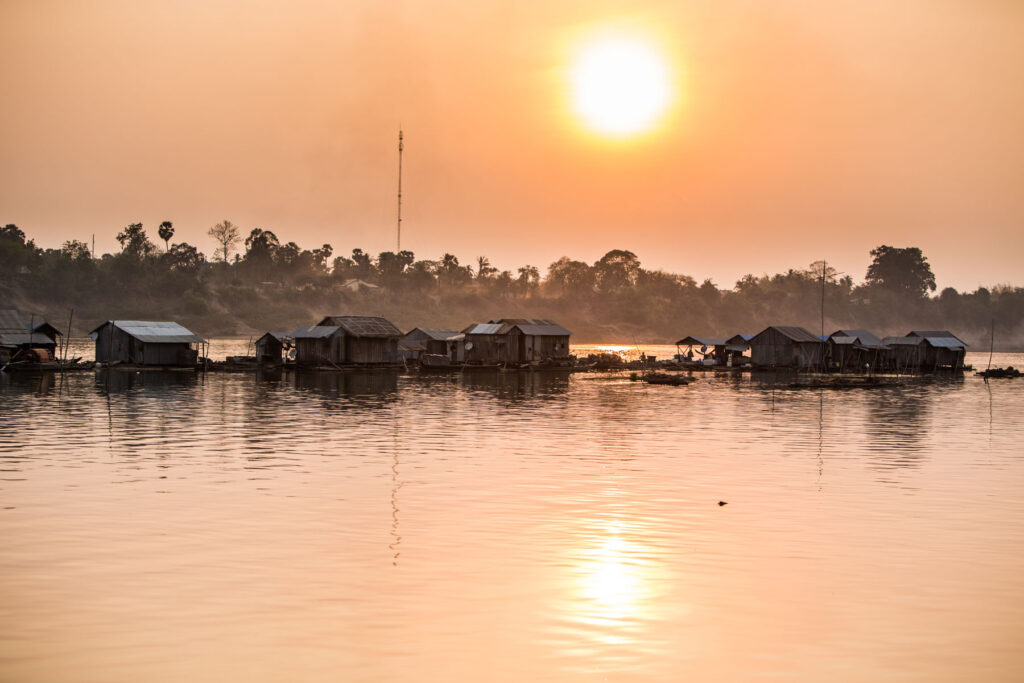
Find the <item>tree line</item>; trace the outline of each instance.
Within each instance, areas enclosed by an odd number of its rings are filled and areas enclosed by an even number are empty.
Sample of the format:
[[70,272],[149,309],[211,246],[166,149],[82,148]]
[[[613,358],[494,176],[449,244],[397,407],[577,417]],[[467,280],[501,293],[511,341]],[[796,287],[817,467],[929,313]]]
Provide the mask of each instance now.
[[307,250],[271,231],[255,227],[247,233],[227,219],[209,228],[208,235],[219,245],[210,258],[188,242],[173,243],[174,223],[164,220],[155,231],[163,247],[152,241],[141,223],[131,223],[115,234],[121,251],[96,257],[85,242],[70,239],[58,249],[40,249],[16,224],[0,228],[0,292],[9,301],[56,312],[71,306],[97,319],[160,316],[190,322],[207,335],[285,328],[325,313],[351,312],[389,315],[401,326],[460,326],[483,319],[515,316],[560,318],[583,340],[669,341],[686,334],[721,335],[757,331],[767,324],[799,324],[817,332],[823,303],[827,327],[867,327],[882,334],[903,332],[914,327],[949,328],[980,343],[993,319],[998,321],[997,341],[1020,343],[1024,336],[1024,289],[1005,284],[963,293],[949,286],[936,294],[936,279],[920,248],[882,245],[870,251],[872,260],[860,284],[820,262],[772,275],[745,275],[729,289],[691,276],[644,268],[634,252],[614,248],[592,264],[565,256],[549,264],[545,272],[529,264],[512,271],[494,268],[485,255],[465,264],[449,252],[436,259],[418,259],[412,251],[368,253],[356,247],[347,255],[336,254],[330,244]]

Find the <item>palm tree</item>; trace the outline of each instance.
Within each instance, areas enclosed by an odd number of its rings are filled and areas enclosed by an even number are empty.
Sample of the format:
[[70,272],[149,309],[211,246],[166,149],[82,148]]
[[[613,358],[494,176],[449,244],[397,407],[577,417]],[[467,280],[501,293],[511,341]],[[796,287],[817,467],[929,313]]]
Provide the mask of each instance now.
[[172,223],[169,221],[163,221],[158,228],[158,236],[165,241],[165,251],[169,251],[169,247],[168,244],[174,233],[174,229]]

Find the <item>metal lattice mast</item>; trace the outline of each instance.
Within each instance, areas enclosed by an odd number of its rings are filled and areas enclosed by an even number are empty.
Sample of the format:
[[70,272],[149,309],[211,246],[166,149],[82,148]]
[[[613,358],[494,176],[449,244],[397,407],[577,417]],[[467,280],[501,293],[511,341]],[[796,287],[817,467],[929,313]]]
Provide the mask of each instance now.
[[404,147],[402,130],[400,128],[398,138],[398,182],[397,205],[397,245],[396,254],[401,252],[401,225],[402,179],[402,156]]

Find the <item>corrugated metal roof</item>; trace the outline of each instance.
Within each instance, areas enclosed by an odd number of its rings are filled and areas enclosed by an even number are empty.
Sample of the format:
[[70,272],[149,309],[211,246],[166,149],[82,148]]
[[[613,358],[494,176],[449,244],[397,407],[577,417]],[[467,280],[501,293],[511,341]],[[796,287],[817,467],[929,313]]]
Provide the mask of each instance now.
[[885,337],[883,340],[883,344],[887,346],[916,346],[924,342],[923,338],[911,337]]
[[318,339],[330,337],[341,329],[339,325],[327,326],[320,325],[318,326],[299,326],[291,335],[296,339]]
[[727,343],[733,343],[748,342],[757,335],[751,334],[741,333],[727,339]]
[[726,338],[695,336],[690,335],[676,342],[676,345],[681,345],[691,346],[695,345],[712,346],[726,345],[730,339]]
[[204,340],[176,322],[150,321],[132,321],[116,320],[107,322],[93,330],[90,336],[96,333],[106,325],[111,323],[116,327],[139,341],[150,343],[202,343]]
[[963,347],[968,345],[950,332],[946,330],[913,330],[905,336],[910,337],[933,338],[952,338],[957,340]]
[[883,345],[883,341],[875,335],[869,331],[864,329],[849,329],[847,330],[839,330],[833,333],[832,337],[839,336],[845,336],[859,339],[860,343],[866,346],[879,346]]
[[824,340],[801,327],[795,326],[772,326],[766,329],[773,329],[795,342],[812,342],[819,343]]
[[13,347],[32,344],[44,346],[56,343],[46,336],[39,333],[31,334],[28,332],[0,332],[0,346],[4,346]]
[[0,311],[0,332],[6,331],[9,332],[22,332],[28,329],[28,325],[22,321],[18,312],[13,309],[4,309]]
[[854,336],[846,336],[833,334],[829,339],[835,344],[840,345],[852,345],[859,340]]
[[282,331],[268,331],[257,340],[258,341],[268,336],[273,338],[280,342],[284,342],[289,340],[292,336],[292,332]]
[[446,340],[452,336],[458,334],[458,330],[435,328],[421,328],[415,328],[404,336],[407,336],[418,330],[431,339],[441,341]]
[[936,348],[962,349],[966,348],[964,344],[954,337],[950,336],[951,337],[925,337],[925,342]]
[[502,329],[503,325],[499,323],[484,323],[480,324],[474,324],[464,330],[464,334],[498,334]]
[[549,322],[538,324],[524,324],[516,323],[514,326],[519,328],[525,335],[540,336],[571,336],[571,332],[565,328],[557,324]]
[[347,335],[358,337],[403,337],[402,332],[388,320],[382,317],[362,316],[327,316],[320,322],[318,326],[329,326],[334,325],[342,328]]

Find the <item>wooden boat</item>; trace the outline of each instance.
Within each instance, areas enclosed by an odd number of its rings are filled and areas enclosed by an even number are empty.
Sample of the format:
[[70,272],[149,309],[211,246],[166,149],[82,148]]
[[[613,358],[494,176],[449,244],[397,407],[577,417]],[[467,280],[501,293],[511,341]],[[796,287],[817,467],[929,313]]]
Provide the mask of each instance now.
[[651,384],[680,386],[684,386],[690,383],[691,379],[682,375],[678,374],[659,372],[651,372],[642,376],[642,381]]
[[868,389],[901,386],[903,381],[891,378],[866,377],[837,377],[833,378],[813,378],[794,381],[788,385],[788,388],[803,389]]

